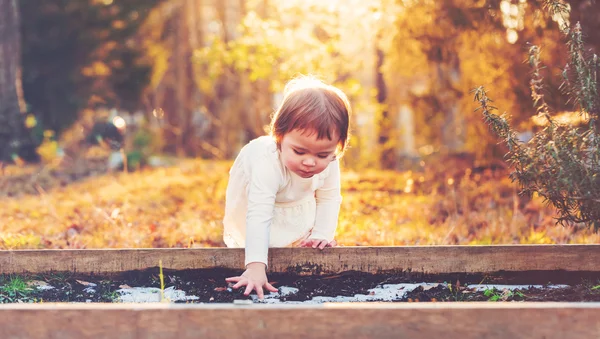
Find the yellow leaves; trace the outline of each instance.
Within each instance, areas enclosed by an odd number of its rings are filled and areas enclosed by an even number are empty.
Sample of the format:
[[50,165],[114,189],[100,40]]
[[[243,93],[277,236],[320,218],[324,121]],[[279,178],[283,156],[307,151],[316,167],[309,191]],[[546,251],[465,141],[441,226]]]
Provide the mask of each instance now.
[[30,129],[36,126],[37,125],[37,121],[35,116],[31,114],[28,114],[25,120],[25,126]]
[[545,230],[536,230],[532,229],[529,235],[524,239],[523,243],[532,244],[550,244],[554,243],[551,239],[547,237]]
[[111,74],[111,70],[104,62],[100,61],[95,61],[89,66],[83,68],[81,72],[84,76],[91,77],[102,77],[107,76]]
[[166,48],[162,45],[158,44],[152,44],[147,47],[148,56],[152,61],[153,66],[152,73],[150,79],[150,87],[155,88],[159,85],[166,73],[169,67],[169,59],[171,55],[171,51]]
[[121,20],[116,20],[112,22],[111,26],[116,29],[122,29],[126,27],[126,25],[125,21]]
[[49,138],[45,138],[43,142],[38,147],[36,151],[40,155],[42,162],[46,163],[50,163],[55,160],[59,157],[59,147],[58,142],[54,140],[50,140]]
[[16,165],[20,167],[21,167],[25,166],[26,162],[18,155],[17,154],[13,154],[12,153],[11,158]]
[[[186,160],[170,167],[125,174],[115,173],[71,183],[67,186],[44,187],[46,192],[41,200],[38,194],[0,199],[3,207],[0,211],[0,248],[23,248],[50,247],[54,248],[145,247],[197,247],[222,246],[222,222],[228,170],[232,162]],[[453,183],[453,194],[448,187],[446,174],[440,175],[440,182],[432,182],[433,174],[424,172],[399,172],[370,170],[359,172],[345,170],[343,174],[343,199],[336,238],[342,245],[423,245],[529,243],[585,243],[598,242],[598,237],[592,231],[554,226],[552,208],[541,205],[533,209],[524,208],[520,213],[528,217],[513,217],[514,202],[509,194],[513,188],[510,180],[490,180],[483,183],[467,182],[464,178]],[[424,185],[431,185],[440,189],[423,194]],[[31,178],[38,178],[39,171],[32,171]],[[406,187],[410,187],[410,193],[406,193]],[[16,175],[11,167],[11,175]]]
[[13,249],[31,249],[38,248],[41,242],[40,237],[32,234],[21,234],[3,233],[0,229],[0,249],[4,249],[8,250]]
[[114,0],[93,0],[92,3],[96,5],[103,5],[108,6],[112,4]]

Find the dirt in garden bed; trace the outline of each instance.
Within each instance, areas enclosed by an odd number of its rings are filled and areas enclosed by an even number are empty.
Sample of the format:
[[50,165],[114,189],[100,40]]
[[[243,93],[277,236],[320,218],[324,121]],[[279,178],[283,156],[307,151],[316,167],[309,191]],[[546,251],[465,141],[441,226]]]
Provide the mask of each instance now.
[[[531,272],[490,275],[449,274],[445,275],[423,275],[406,273],[392,274],[372,274],[350,271],[339,274],[318,276],[314,275],[303,276],[287,273],[270,273],[269,280],[275,286],[293,290],[293,293],[279,293],[278,302],[299,302],[311,300],[315,297],[353,297],[357,295],[374,296],[372,289],[387,285],[402,290],[406,284],[427,282],[427,285],[401,291],[388,301],[411,302],[498,301],[600,301],[600,274],[575,274],[563,272]],[[154,268],[142,271],[132,271],[110,276],[63,273],[50,273],[37,275],[7,276],[0,275],[0,303],[16,302],[112,302],[120,300],[121,290],[136,287],[162,288],[158,269]],[[252,299],[243,295],[243,288],[234,291],[224,278],[239,275],[242,271],[219,269],[205,270],[163,270],[164,287],[185,292],[185,296],[194,296],[194,298],[178,302],[203,303],[230,303],[236,300]],[[478,289],[473,286],[497,284],[526,285],[517,289],[493,288]],[[378,301],[376,297],[361,300]],[[537,284],[537,289],[528,287]]]

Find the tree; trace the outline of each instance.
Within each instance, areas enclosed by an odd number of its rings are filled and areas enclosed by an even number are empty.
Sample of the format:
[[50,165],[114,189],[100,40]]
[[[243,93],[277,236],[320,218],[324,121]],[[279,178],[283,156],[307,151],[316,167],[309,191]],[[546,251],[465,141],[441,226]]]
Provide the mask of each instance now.
[[[344,51],[352,39],[352,45],[356,45],[356,36],[349,37],[348,33],[355,34],[357,26],[364,23],[364,17],[369,14],[367,5],[363,2],[353,1],[356,6],[334,6],[324,1],[292,1],[280,2],[264,1],[247,2],[237,36],[233,38],[214,34],[206,37],[206,46],[195,51],[196,78],[202,92],[203,103],[207,108],[212,124],[211,133],[206,140],[221,154],[228,157],[234,154],[241,145],[250,139],[263,134],[278,100],[277,96],[287,81],[300,74],[312,74],[342,87],[356,106],[361,88],[355,75],[365,67],[357,55]],[[227,86],[221,86],[225,78]]]
[[20,84],[20,43],[19,20],[19,10],[17,4],[17,0],[0,0],[0,167],[3,167],[5,162],[15,158],[24,145],[25,141],[23,119],[21,112],[22,108],[19,102]]
[[[468,123],[472,118],[464,109],[465,95],[472,86],[467,85],[472,81],[473,69],[480,67],[486,60],[501,68],[509,63],[514,49],[501,37],[504,29],[499,11],[499,1],[482,1],[446,0],[436,1],[402,1],[403,6],[395,22],[395,31],[390,43],[388,55],[384,68],[390,92],[398,93],[390,97],[388,103],[391,116],[403,106],[410,107],[414,113],[415,129],[419,131],[415,137],[416,147],[421,149],[420,155],[425,156],[434,152],[445,153],[455,153],[468,151],[485,153],[481,146],[480,132],[470,129]],[[493,77],[488,77],[491,82],[506,81],[495,72]],[[508,97],[506,101],[511,102],[515,98]]]
[[[414,113],[416,129],[420,132],[415,136],[420,155],[425,156],[434,152],[468,152],[483,160],[501,156],[505,151],[489,134],[485,127],[478,123],[480,115],[472,112],[470,90],[482,83],[493,84],[495,101],[505,109],[515,112],[513,123],[524,131],[531,129],[533,124],[530,115],[518,113],[527,111],[531,105],[527,80],[529,71],[523,61],[523,52],[529,44],[536,44],[545,50],[544,59],[548,72],[557,74],[566,60],[560,52],[559,33],[552,28],[553,18],[542,10],[543,2],[535,1],[489,0],[484,1],[443,0],[439,1],[402,1],[403,9],[397,16],[396,27],[384,67],[389,91],[397,94],[387,98],[391,117],[402,106],[410,107]],[[573,15],[585,19],[587,24],[598,28],[598,6],[586,5],[590,1],[573,1]],[[560,83],[552,82],[546,87],[551,95],[546,99],[558,110],[564,110],[567,106],[555,99]],[[600,47],[597,37],[589,37],[594,39],[592,46]]]
[[145,59],[154,65],[149,82],[144,90],[144,96],[147,111],[154,111],[154,119],[158,118],[161,122],[161,127],[166,140],[171,140],[165,147],[165,151],[174,152],[180,155],[195,155],[198,148],[196,134],[196,127],[191,123],[199,113],[203,104],[206,100],[199,85],[193,76],[196,72],[204,74],[204,70],[199,70],[192,61],[194,50],[205,44],[205,32],[209,19],[206,12],[207,3],[203,0],[174,0],[164,2],[150,11],[148,16],[137,35],[142,43],[146,52]]
[[559,122],[553,115],[553,111],[546,98],[539,46],[532,45],[529,49],[529,64],[532,70],[532,77],[529,83],[536,115],[545,121],[545,127],[536,133],[531,140],[526,143],[520,141],[507,116],[494,114],[495,108],[484,87],[480,86],[475,91],[475,100],[479,102],[484,118],[494,133],[503,139],[509,150],[506,156],[507,160],[515,168],[510,177],[519,183],[522,194],[528,195],[537,194],[556,207],[559,214],[557,222],[561,224],[574,223],[584,223],[600,231],[600,135],[600,96],[598,82],[600,62],[597,54],[585,47],[581,23],[569,23],[569,7],[565,2],[545,0],[546,7],[559,24],[560,30],[567,39],[568,61],[562,73],[563,89],[583,118],[583,125]]
[[148,82],[152,65],[143,62],[143,50],[134,37],[150,9],[159,4],[161,0],[108,1],[88,0],[49,0],[41,2],[34,0],[18,0],[22,20],[21,24],[23,79],[23,88],[28,110],[35,115],[44,128],[60,132],[74,123],[83,109],[94,109],[101,106],[132,111],[141,107],[141,92]]

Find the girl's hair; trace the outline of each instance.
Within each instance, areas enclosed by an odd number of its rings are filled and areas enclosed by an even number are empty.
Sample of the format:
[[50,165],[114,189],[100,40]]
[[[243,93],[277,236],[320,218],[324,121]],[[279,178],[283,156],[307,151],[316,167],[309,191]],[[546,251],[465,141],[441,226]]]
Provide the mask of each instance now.
[[270,127],[270,133],[275,139],[279,148],[284,135],[292,130],[313,131],[317,133],[317,138],[322,139],[326,137],[331,140],[335,132],[339,139],[337,152],[339,156],[345,151],[349,136],[349,121],[351,109],[347,96],[340,89],[309,76],[304,76],[292,80],[285,86],[283,101],[278,110],[274,113]]

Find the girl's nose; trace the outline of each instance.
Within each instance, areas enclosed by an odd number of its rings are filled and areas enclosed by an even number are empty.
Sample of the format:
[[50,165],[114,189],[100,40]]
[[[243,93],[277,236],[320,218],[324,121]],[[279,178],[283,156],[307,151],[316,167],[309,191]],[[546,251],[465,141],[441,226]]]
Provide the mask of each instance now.
[[302,162],[302,164],[306,166],[310,166],[311,167],[316,165],[316,161],[311,157],[307,157],[309,158],[305,158]]

